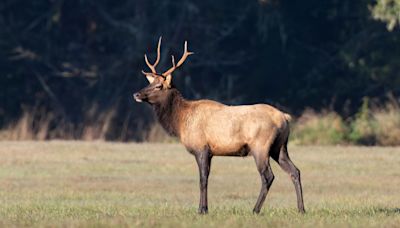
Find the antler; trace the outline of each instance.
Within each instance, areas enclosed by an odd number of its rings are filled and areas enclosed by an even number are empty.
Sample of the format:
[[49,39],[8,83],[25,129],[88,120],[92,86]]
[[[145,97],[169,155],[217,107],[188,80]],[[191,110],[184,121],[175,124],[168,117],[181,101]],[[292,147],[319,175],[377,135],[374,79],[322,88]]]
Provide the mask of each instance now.
[[178,62],[179,63],[175,64],[175,59],[173,55],[172,56],[172,64],[173,66],[161,75],[165,76],[169,75],[180,66],[181,66],[186,59],[189,55],[194,54],[194,52],[188,52],[187,49],[187,41],[185,41],[184,46],[184,52],[181,58]]
[[[160,36],[158,43],[157,52],[157,58],[155,62],[153,63],[155,64],[150,64],[150,62],[149,62],[146,54],[144,55],[145,61],[148,66],[151,70],[153,74],[157,74],[155,67],[156,67],[159,62],[160,58],[160,49],[162,37]],[[142,73],[146,75],[148,75],[152,73],[144,72],[142,69]]]

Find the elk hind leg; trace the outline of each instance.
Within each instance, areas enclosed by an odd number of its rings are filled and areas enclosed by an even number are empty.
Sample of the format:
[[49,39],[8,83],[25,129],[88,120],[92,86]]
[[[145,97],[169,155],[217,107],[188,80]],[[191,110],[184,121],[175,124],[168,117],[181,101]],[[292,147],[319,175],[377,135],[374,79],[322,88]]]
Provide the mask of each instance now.
[[302,187],[300,175],[300,171],[293,163],[290,158],[288,154],[287,145],[287,140],[278,151],[275,151],[278,153],[272,153],[271,156],[279,165],[285,172],[289,174],[295,187],[297,199],[297,203],[298,209],[300,213],[305,213],[303,198]]

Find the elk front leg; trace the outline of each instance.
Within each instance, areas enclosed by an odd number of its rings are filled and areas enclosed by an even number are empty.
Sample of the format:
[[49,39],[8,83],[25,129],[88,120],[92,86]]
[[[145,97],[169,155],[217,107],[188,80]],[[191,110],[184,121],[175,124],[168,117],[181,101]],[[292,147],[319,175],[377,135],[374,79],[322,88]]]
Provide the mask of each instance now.
[[262,183],[260,192],[257,201],[253,210],[253,214],[254,213],[258,214],[260,211],[262,207],[266,197],[274,179],[274,175],[271,168],[269,163],[269,159],[257,156],[255,156],[256,164],[257,164],[257,168],[260,174],[261,179],[261,183]]
[[207,151],[202,151],[204,152],[196,153],[195,155],[197,163],[199,168],[200,184],[200,199],[198,213],[200,214],[204,214],[208,213],[207,189],[208,182],[208,178],[210,171],[212,155]]

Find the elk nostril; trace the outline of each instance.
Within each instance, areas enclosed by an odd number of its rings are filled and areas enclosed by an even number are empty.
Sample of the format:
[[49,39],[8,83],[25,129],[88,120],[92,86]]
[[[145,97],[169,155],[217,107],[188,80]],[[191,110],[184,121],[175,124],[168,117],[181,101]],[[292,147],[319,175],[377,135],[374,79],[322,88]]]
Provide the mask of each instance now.
[[142,102],[142,99],[140,97],[140,93],[134,93],[133,96],[134,100],[138,102]]

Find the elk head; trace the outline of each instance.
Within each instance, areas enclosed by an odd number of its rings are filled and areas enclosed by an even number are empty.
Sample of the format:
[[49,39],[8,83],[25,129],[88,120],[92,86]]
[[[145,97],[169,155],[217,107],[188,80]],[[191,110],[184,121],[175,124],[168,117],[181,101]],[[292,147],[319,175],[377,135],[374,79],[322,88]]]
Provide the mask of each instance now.
[[151,104],[157,103],[161,101],[168,95],[169,91],[172,87],[172,72],[182,65],[183,63],[189,55],[193,54],[193,52],[187,52],[187,41],[185,41],[184,46],[184,52],[180,60],[175,65],[175,59],[172,54],[172,67],[163,73],[161,74],[157,73],[155,68],[159,62],[160,58],[161,36],[158,42],[157,52],[157,56],[156,61],[151,65],[145,53],[144,57],[145,61],[148,67],[150,68],[151,72],[146,72],[142,71],[149,83],[149,85],[133,95],[134,99],[138,102],[142,102],[143,101],[147,102]]

